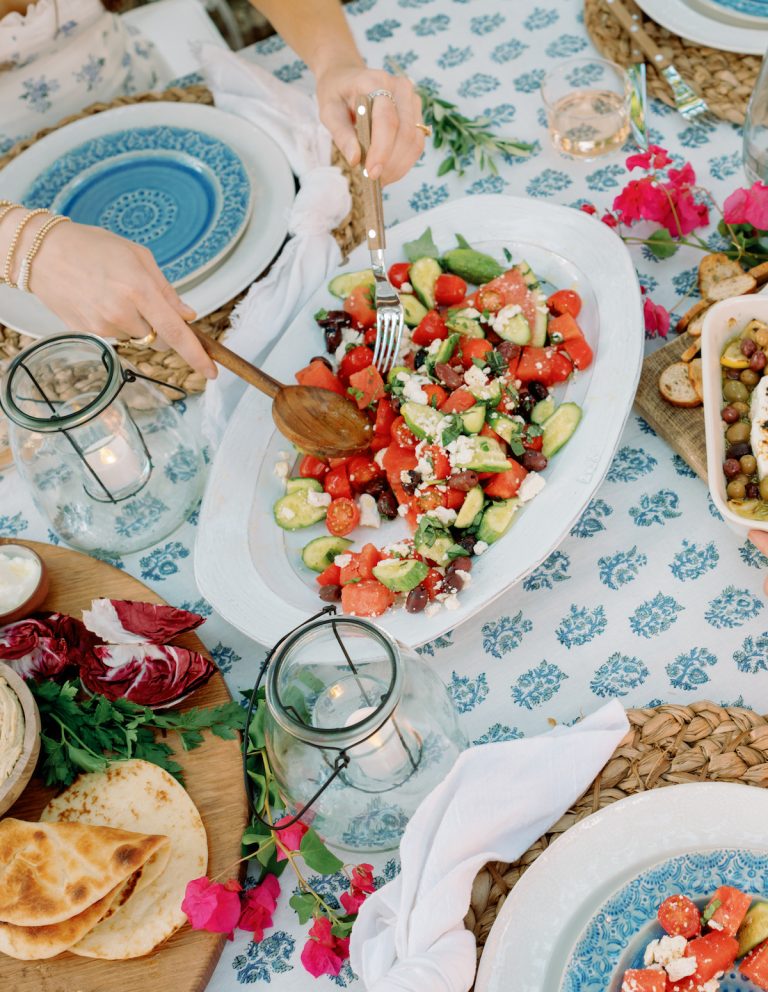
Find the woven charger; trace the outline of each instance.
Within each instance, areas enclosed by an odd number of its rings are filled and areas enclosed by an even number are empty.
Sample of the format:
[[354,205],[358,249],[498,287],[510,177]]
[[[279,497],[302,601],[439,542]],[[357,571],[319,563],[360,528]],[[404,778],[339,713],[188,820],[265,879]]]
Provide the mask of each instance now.
[[493,863],[486,865],[475,879],[465,925],[476,936],[478,961],[489,933],[507,895],[530,865],[565,831],[587,816],[629,795],[675,784],[709,781],[736,783],[764,787],[768,786],[768,719],[748,709],[737,707],[723,707],[708,701],[687,705],[665,705],[655,708],[626,711],[631,727],[605,767],[579,801],[518,860],[511,864]]
[[[627,0],[626,6],[641,17],[645,29],[658,46],[671,60],[681,75],[706,101],[711,111],[721,119],[737,124],[744,124],[747,105],[759,73],[761,57],[720,51],[687,41],[671,33],[646,16],[635,4]],[[603,0],[585,0],[584,21],[592,41],[603,56],[625,67],[636,61],[632,54],[633,46],[629,35],[614,17]],[[668,85],[655,69],[647,73],[647,85],[650,94],[671,106],[675,105]]]
[[[137,348],[128,341],[117,345],[118,353],[142,372],[170,385],[180,386],[192,394],[204,390],[206,380],[200,373],[194,372],[175,351]],[[78,114],[62,119],[54,126],[18,143],[0,158],[0,169],[35,142],[50,132],[80,119],[117,107],[143,102],[169,101],[213,105],[212,93],[203,85],[193,85],[185,88],[173,88],[160,92],[151,92],[129,97],[121,97],[109,103],[95,103]],[[333,233],[343,254],[347,254],[363,240],[365,234],[359,172],[350,168],[334,146],[332,163],[342,169],[348,181],[352,198],[352,209],[346,219]],[[245,294],[246,290],[212,313],[196,322],[195,326],[217,340],[226,332],[232,310]],[[33,341],[0,324],[0,368]]]

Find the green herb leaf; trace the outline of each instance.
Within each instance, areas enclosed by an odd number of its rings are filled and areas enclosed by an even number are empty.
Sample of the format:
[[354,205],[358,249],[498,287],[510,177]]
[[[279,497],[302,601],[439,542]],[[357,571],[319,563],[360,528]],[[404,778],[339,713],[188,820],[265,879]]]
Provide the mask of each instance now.
[[503,250],[504,257],[508,264],[511,264],[513,260],[513,255],[507,247],[504,247]]
[[509,370],[509,365],[502,355],[496,350],[492,350],[486,354],[484,360],[485,366],[489,367],[492,375],[497,377],[502,375]]
[[427,257],[438,259],[440,253],[433,240],[431,228],[427,228],[421,237],[411,242],[408,242],[403,245],[403,250],[408,261],[414,262],[420,258]]
[[328,315],[328,311],[324,308],[321,308],[313,314],[315,322],[319,322],[322,320],[326,319]]
[[668,230],[664,228],[660,228],[651,235],[647,240],[648,246],[654,256],[659,259],[665,259],[674,255],[677,251],[679,246],[672,238]]
[[307,832],[302,839],[299,851],[308,867],[322,874],[332,874],[343,869],[343,862],[327,848],[313,828],[309,828]]
[[460,417],[451,415],[449,425],[444,428],[441,434],[442,447],[446,447],[463,433],[463,422]]
[[471,249],[472,245],[460,234],[456,233],[457,245],[458,248]]
[[289,905],[293,908],[297,915],[299,924],[304,925],[311,919],[314,913],[316,902],[315,898],[309,893],[294,893],[289,900]]

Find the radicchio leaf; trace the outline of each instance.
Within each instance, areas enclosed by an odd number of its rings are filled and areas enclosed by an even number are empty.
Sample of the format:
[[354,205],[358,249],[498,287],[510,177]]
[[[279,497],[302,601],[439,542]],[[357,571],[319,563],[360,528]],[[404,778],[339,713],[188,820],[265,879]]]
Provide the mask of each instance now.
[[145,643],[133,645],[97,645],[81,664],[79,677],[88,691],[104,695],[111,700],[124,698],[140,705],[156,707],[176,703],[206,682],[216,670],[214,663],[199,653],[180,647]]
[[163,645],[179,634],[195,629],[204,622],[204,618],[195,613],[165,605],[101,598],[93,601],[90,610],[83,611],[83,620],[86,627],[106,643],[118,645],[149,643]]
[[30,618],[0,628],[0,659],[8,664],[23,678],[48,678],[59,674],[70,666],[78,666],[91,652],[97,640],[80,621],[72,617],[56,613],[42,613]]

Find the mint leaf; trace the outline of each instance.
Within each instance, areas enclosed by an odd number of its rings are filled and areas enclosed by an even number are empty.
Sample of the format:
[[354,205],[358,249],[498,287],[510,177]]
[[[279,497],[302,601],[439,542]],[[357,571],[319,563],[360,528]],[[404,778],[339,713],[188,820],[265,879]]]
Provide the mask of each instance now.
[[460,234],[456,234],[457,243],[457,247],[467,249],[471,249],[472,245]]
[[413,262],[424,257],[439,258],[439,252],[433,241],[431,228],[427,228],[421,237],[411,242],[408,242],[403,245],[403,250],[408,261]]
[[503,247],[503,252],[505,259],[508,264],[511,264],[513,260],[513,255],[507,247]]
[[677,251],[679,246],[672,238],[669,232],[664,227],[653,233],[647,240],[648,247],[656,258],[661,260],[666,259],[674,255]]
[[313,316],[315,321],[319,322],[327,318],[329,312],[324,308],[320,308]]
[[332,874],[343,869],[343,862],[328,849],[313,828],[309,829],[302,839],[300,847],[300,853],[308,867],[322,874]]
[[299,924],[304,925],[312,918],[315,908],[316,902],[315,898],[309,893],[294,893],[289,900],[289,905],[293,908],[297,915]]
[[463,422],[459,416],[451,416],[450,424],[442,430],[441,440],[443,447],[446,447],[463,433]]

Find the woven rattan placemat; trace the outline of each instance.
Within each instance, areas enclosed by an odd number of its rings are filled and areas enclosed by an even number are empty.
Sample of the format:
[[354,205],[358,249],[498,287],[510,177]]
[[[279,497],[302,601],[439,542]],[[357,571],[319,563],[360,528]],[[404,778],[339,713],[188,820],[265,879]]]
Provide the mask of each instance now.
[[476,878],[465,925],[475,934],[479,959],[491,928],[508,894],[528,867],[565,831],[585,817],[631,794],[676,784],[707,781],[729,782],[762,787],[768,786],[768,719],[750,710],[738,707],[723,707],[707,700],[689,705],[664,705],[657,708],[626,711],[631,728],[606,766],[579,801],[517,861],[511,864],[495,863],[486,865]]
[[[719,51],[687,41],[671,33],[646,16],[631,0],[626,1],[627,8],[641,17],[645,29],[659,47],[672,61],[684,79],[704,97],[713,113],[725,120],[739,124],[744,122],[747,104],[759,73],[761,57]],[[623,66],[634,62],[630,37],[616,20],[603,0],[585,0],[584,16],[587,29],[595,45],[603,56]],[[648,72],[648,92],[671,106],[675,105],[668,85],[655,69]]]
[[[160,92],[151,92],[129,97],[121,97],[109,103],[95,103],[76,115],[63,119],[54,126],[18,143],[5,155],[0,158],[0,169],[32,144],[47,134],[76,120],[117,107],[142,102],[166,101],[192,103],[213,104],[211,92],[204,85],[193,85],[185,88],[173,88]],[[189,392],[201,392],[206,381],[202,375],[193,371],[176,352],[138,349],[128,343],[118,345],[119,353],[146,374],[162,381],[181,386]],[[333,163],[341,168],[348,180],[352,197],[352,210],[346,219],[333,233],[342,251],[345,255],[363,240],[365,234],[358,171],[349,169],[340,153],[334,148]],[[221,337],[228,328],[230,313],[245,293],[241,293],[219,309],[197,322],[195,326],[215,338]],[[0,367],[32,341],[0,324]]]

